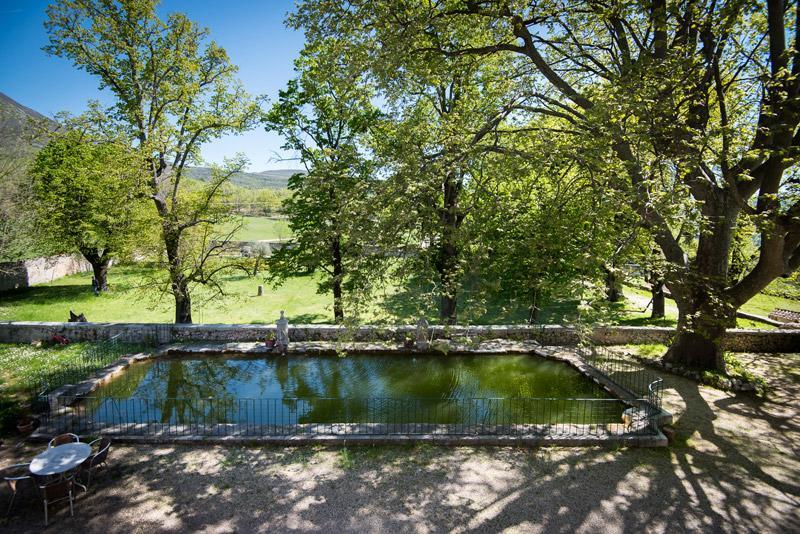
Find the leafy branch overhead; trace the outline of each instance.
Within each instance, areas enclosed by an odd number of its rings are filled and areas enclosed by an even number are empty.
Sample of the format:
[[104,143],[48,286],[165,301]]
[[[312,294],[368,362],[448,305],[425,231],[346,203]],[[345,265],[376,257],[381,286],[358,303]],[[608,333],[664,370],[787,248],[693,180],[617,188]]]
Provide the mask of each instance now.
[[[289,22],[303,28],[311,41],[345,34],[372,49],[386,67],[374,69],[378,77],[424,69],[431,78],[447,76],[451,62],[485,67],[499,62],[511,93],[522,99],[512,112],[492,126],[490,151],[530,158],[519,136],[541,133],[570,135],[574,161],[589,172],[607,177],[602,183],[624,195],[654,239],[667,262],[666,282],[680,309],[679,332],[668,358],[705,367],[725,368],[718,342],[736,309],[779,276],[787,275],[800,266],[800,201],[797,178],[800,71],[800,13],[795,4],[772,0],[759,4],[744,2],[672,2],[661,0],[648,3],[461,1],[425,3],[356,0],[343,4],[306,0],[299,5]],[[757,258],[746,272],[729,277],[732,240],[738,226],[752,224],[758,230]]]

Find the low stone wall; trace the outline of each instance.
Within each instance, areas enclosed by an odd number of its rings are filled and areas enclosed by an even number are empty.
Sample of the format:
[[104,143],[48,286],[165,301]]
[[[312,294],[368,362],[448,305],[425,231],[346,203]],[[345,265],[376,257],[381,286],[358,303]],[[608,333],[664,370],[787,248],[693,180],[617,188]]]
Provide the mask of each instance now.
[[91,265],[79,255],[60,255],[62,256],[45,257],[15,262],[0,263],[0,292],[23,288],[42,283],[46,283],[76,273],[91,271]]
[[[57,333],[73,341],[98,341],[118,336],[125,341],[158,343],[181,342],[204,342],[259,341],[275,331],[275,326],[266,325],[196,324],[113,323],[4,322],[0,322],[0,342],[28,343],[35,340],[47,340]],[[534,339],[545,345],[570,345],[578,343],[579,337],[574,328],[555,325],[539,326],[517,325],[493,325],[489,326],[452,327],[431,326],[432,338],[511,339]],[[336,325],[295,325],[290,327],[290,339],[297,341],[403,341],[407,336],[414,337],[415,326],[363,326],[352,330]],[[749,330],[737,329],[728,331],[724,341],[724,349],[739,352],[800,352],[800,330]],[[668,344],[675,331],[671,328],[653,327],[608,326],[596,328],[592,335],[594,342],[600,345],[618,345],[655,343]]]

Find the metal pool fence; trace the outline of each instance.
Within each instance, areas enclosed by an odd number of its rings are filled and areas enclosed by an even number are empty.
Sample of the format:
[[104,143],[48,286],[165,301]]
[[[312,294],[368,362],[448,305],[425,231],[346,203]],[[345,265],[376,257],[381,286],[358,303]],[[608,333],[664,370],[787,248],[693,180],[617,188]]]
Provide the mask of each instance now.
[[340,435],[435,435],[571,436],[575,437],[653,435],[657,433],[655,416],[660,412],[646,399],[624,402],[617,399],[591,398],[481,398],[455,399],[369,398],[213,399],[77,398],[63,396],[49,401],[49,410],[43,421],[43,430],[55,434],[69,431],[74,433],[145,436],[234,436],[238,437]]
[[626,400],[646,399],[655,406],[661,408],[662,379],[641,363],[633,359],[627,358],[606,347],[598,346],[579,346],[573,348],[584,361],[599,371],[616,384],[628,394]]
[[[98,434],[160,438],[173,437],[230,437],[253,438],[265,437],[427,435],[585,438],[658,436],[662,381],[638,362],[626,359],[603,347],[571,347],[583,360],[627,392],[620,398],[454,398],[450,399],[392,398],[111,398],[41,394],[35,404],[40,414],[40,434],[71,432],[83,435]],[[52,378],[45,391],[53,390],[53,384],[75,383],[120,356],[121,340],[101,344],[87,352],[84,365],[71,369],[68,374]]]
[[370,398],[356,399],[128,399],[60,397],[51,403],[49,416],[43,426],[53,433],[101,434],[135,436],[235,436],[240,437],[338,435],[454,435],[561,436],[597,436],[651,435],[657,432],[649,413],[615,399],[553,399],[541,398],[453,399]]
[[27,391],[31,399],[35,399],[61,387],[65,385],[75,384],[85,379],[93,373],[111,364],[125,354],[129,354],[150,349],[151,345],[144,343],[133,343],[127,342],[119,335],[107,340],[89,344],[82,350],[80,355],[63,366],[56,368],[47,368],[40,371],[30,380]]

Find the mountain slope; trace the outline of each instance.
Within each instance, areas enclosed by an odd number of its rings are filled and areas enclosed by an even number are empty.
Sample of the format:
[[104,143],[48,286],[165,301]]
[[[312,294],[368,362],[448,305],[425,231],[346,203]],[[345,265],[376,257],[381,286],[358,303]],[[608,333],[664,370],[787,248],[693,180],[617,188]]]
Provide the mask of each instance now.
[[56,126],[55,122],[34,110],[19,103],[0,91],[0,148],[8,149],[17,148],[41,148],[46,140],[46,133]]
[[[237,186],[249,189],[282,189],[286,188],[290,177],[298,173],[303,173],[306,171],[298,170],[272,170],[257,172],[241,172],[234,174],[230,181]],[[209,181],[211,178],[211,168],[205,167],[187,167],[184,171],[189,178],[200,181]]]

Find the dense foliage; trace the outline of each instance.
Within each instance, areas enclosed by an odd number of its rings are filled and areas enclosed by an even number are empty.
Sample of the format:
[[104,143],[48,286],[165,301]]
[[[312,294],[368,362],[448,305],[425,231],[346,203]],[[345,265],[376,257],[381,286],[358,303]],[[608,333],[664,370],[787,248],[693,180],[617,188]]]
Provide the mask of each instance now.
[[107,271],[112,258],[119,258],[135,249],[136,241],[153,221],[152,205],[146,197],[145,178],[140,154],[131,147],[124,135],[108,127],[105,117],[88,115],[71,121],[64,125],[64,130],[56,133],[45,147],[38,152],[30,168],[39,242],[48,242],[50,250],[56,253],[71,253],[78,251],[92,265],[99,291],[107,290]]
[[[402,73],[424,67],[428,76],[444,79],[452,73],[449,61],[457,60],[485,67],[499,62],[518,99],[508,120],[495,123],[492,151],[507,154],[520,153],[519,128],[570,134],[575,161],[586,170],[617,179],[607,185],[625,194],[643,226],[650,232],[665,260],[665,280],[680,309],[678,334],[666,357],[686,364],[725,369],[719,342],[726,326],[733,323],[734,311],[777,277],[793,272],[800,263],[800,210],[796,175],[800,82],[800,33],[795,29],[800,11],[782,1],[721,3],[656,1],[648,3],[453,1],[431,3],[355,0],[347,3],[307,0],[299,5],[292,22],[306,29],[308,40],[325,39],[333,35],[355,36],[354,41],[373,45],[378,56],[400,58],[391,68]],[[756,248],[754,261],[738,261],[731,277],[731,257],[737,247],[734,238],[737,228],[754,224]]]
[[279,249],[270,260],[270,279],[279,283],[299,273],[319,271],[324,274],[319,285],[320,292],[332,291],[334,318],[338,323],[344,320],[345,292],[350,296],[350,304],[355,306],[364,286],[371,282],[367,274],[370,265],[379,258],[368,249],[374,243],[370,233],[375,180],[371,163],[366,154],[363,139],[377,119],[377,112],[370,103],[373,92],[355,68],[362,62],[346,52],[347,46],[343,41],[327,41],[318,45],[306,47],[295,64],[298,77],[290,82],[265,118],[266,129],[278,132],[287,140],[284,148],[298,152],[307,172],[295,174],[288,183],[292,196],[283,202],[283,211],[289,218],[294,238],[293,246]]
[[168,276],[163,279],[162,289],[175,297],[175,322],[192,323],[191,292],[195,285],[209,285],[217,290],[221,289],[214,276],[226,270],[221,252],[229,236],[214,234],[214,226],[224,221],[225,215],[218,207],[223,186],[245,164],[239,158],[202,187],[188,191],[182,185],[186,164],[199,163],[199,150],[203,143],[225,134],[245,131],[253,125],[260,112],[258,102],[249,96],[235,77],[236,69],[224,49],[208,38],[208,32],[177,12],[162,20],[158,15],[155,0],[135,0],[120,2],[101,0],[63,0],[49,6],[46,26],[51,41],[45,50],[54,55],[71,59],[77,67],[97,77],[101,87],[108,88],[114,96],[114,117],[128,132],[132,144],[142,154],[148,179],[149,193],[160,219],[164,264]]
[[[653,317],[663,316],[666,288],[679,307],[678,332],[666,358],[685,364],[724,371],[720,340],[739,307],[780,277],[791,277],[800,264],[800,198],[797,174],[800,140],[800,9],[781,0],[729,2],[507,1],[303,0],[289,17],[288,24],[305,32],[306,45],[295,65],[297,74],[265,115],[240,85],[225,51],[182,14],[159,18],[153,0],[62,0],[49,8],[50,53],[67,58],[99,79],[115,95],[114,118],[143,162],[149,194],[158,213],[162,243],[152,254],[164,263],[160,286],[175,297],[177,322],[191,322],[191,289],[199,284],[222,290],[213,277],[237,266],[224,252],[231,235],[214,234],[243,204],[275,204],[278,199],[255,197],[227,184],[244,163],[237,159],[202,183],[186,179],[187,164],[198,164],[201,143],[253,127],[259,121],[285,138],[285,148],[298,154],[307,171],[290,179],[290,197],[281,200],[296,241],[270,259],[268,278],[280,284],[299,273],[319,272],[319,291],[332,291],[335,320],[354,316],[378,285],[423,288],[414,299],[438,299],[439,320],[454,324],[467,294],[472,307],[501,298],[536,321],[539,308],[551,298],[570,296],[586,308],[599,299],[620,300],[621,275],[630,269],[652,286]],[[423,301],[408,304],[422,314]]]

